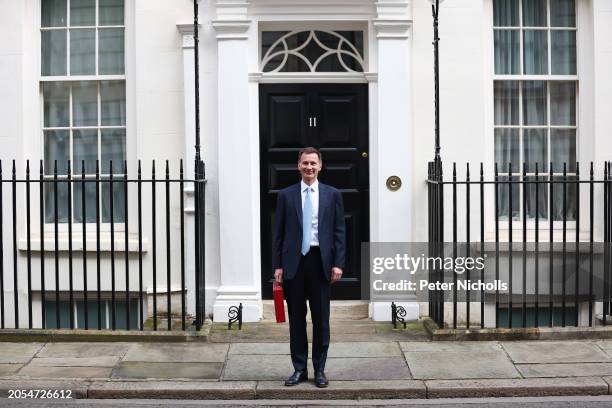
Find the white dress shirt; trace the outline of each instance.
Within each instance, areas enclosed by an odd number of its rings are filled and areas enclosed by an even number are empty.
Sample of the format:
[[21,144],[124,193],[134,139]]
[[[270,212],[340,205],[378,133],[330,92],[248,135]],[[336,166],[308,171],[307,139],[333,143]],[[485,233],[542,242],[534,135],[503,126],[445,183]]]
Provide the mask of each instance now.
[[318,231],[318,220],[319,198],[319,190],[318,179],[309,187],[302,179],[301,183],[301,193],[302,211],[304,207],[304,201],[306,196],[306,192],[307,188],[311,189],[310,193],[312,205],[313,214],[312,215],[312,222],[311,235],[310,246],[319,246]]

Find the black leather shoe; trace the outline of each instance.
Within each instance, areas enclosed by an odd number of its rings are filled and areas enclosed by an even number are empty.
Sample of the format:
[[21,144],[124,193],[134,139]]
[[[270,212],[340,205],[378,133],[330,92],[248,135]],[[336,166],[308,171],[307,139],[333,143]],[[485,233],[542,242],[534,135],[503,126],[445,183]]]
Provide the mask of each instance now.
[[294,386],[300,383],[301,382],[308,380],[308,374],[307,370],[301,371],[296,370],[285,382],[284,385],[287,386]]
[[319,371],[315,372],[315,379],[314,381],[316,386],[320,388],[324,388],[328,387],[329,383],[323,371]]

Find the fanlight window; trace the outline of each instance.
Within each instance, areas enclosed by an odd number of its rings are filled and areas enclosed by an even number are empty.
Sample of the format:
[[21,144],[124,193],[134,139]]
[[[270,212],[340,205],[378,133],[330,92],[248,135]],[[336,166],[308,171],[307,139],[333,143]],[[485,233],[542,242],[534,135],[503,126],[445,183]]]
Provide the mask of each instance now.
[[261,33],[262,44],[261,53],[262,57],[261,68],[263,72],[364,72],[364,40],[363,31],[344,31],[311,30],[307,31],[265,31]]

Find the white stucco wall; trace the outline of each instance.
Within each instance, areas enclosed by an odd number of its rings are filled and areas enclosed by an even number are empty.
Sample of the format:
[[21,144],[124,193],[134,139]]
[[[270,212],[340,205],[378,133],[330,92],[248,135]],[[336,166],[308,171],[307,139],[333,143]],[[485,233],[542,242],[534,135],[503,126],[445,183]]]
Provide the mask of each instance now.
[[[219,167],[240,183],[242,174],[249,173],[259,195],[257,157],[243,152],[247,168],[242,167],[220,166],[218,131],[229,129],[219,125],[220,92],[240,89],[241,94],[256,102],[257,82],[247,83],[249,74],[257,71],[258,24],[262,21],[315,21],[358,21],[368,27],[370,71],[380,76],[370,83],[370,103],[372,107],[385,106],[392,88],[383,73],[406,73],[410,79],[398,89],[411,94],[395,107],[407,116],[390,124],[379,122],[380,111],[374,108],[370,115],[372,238],[378,240],[401,239],[427,240],[427,211],[426,168],[434,153],[434,126],[432,24],[430,3],[425,0],[376,2],[363,0],[321,5],[314,1],[285,2],[272,0],[252,0],[243,14],[235,7],[225,8],[251,22],[246,34],[246,67],[239,67],[241,83],[230,89],[219,81],[226,77],[218,75],[219,31],[213,28],[213,20],[237,18],[229,14],[218,15],[216,0],[201,0],[200,5],[200,100],[202,155],[207,166],[206,225],[206,311],[211,312],[221,282],[222,264],[233,261],[227,252],[222,260],[221,241],[232,247],[232,236],[241,232],[231,226],[220,231],[220,209],[228,204],[219,199]],[[131,175],[135,177],[136,159],[142,159],[144,176],[149,176],[152,158],[157,160],[158,177],[163,176],[164,161],[169,158],[173,175],[177,175],[179,158],[186,158],[186,169],[192,169],[193,151],[184,134],[193,131],[190,85],[193,79],[184,77],[189,71],[183,36],[176,26],[192,23],[192,0],[132,0],[126,11],[127,143]],[[445,0],[440,9],[441,150],[447,180],[453,160],[460,164],[459,177],[464,178],[466,161],[472,163],[472,177],[476,177],[480,160],[491,175],[493,157],[491,0]],[[0,0],[0,157],[3,161],[3,178],[9,176],[10,165],[6,160],[16,158],[22,176],[25,159],[40,160],[42,152],[41,115],[39,88],[39,0]],[[612,42],[612,3],[607,0],[578,1],[579,61],[579,157],[582,162],[593,160],[597,163],[612,159]],[[380,50],[375,22],[377,7],[391,12],[383,18],[399,18],[390,11],[409,6],[401,18],[411,23],[407,42],[400,46],[389,40]],[[158,287],[165,287],[164,189],[158,186]],[[4,188],[5,288],[12,288],[11,225],[6,199],[11,189]],[[247,138],[257,151],[257,105],[239,101],[246,115],[238,119],[248,132]],[[179,269],[178,192],[172,192],[172,270]],[[402,173],[406,190],[394,195],[386,190],[384,182],[400,166],[410,166]],[[151,248],[151,209],[148,200],[143,206],[144,236]],[[150,287],[151,256],[149,251],[144,257],[145,288]],[[122,260],[117,258],[117,288],[122,291],[124,282]],[[244,282],[253,287],[259,285],[258,264]],[[257,226],[255,222],[246,242],[257,247]],[[62,287],[67,287],[65,254],[61,256]],[[137,259],[130,264],[132,283],[137,283]],[[408,56],[380,60],[379,55],[394,55],[395,48]],[[404,204],[410,211],[401,222],[394,222]],[[33,262],[34,289],[38,289],[38,262]],[[392,160],[380,155],[399,143]],[[96,280],[92,260],[88,266],[90,286]],[[19,253],[18,267],[21,272],[26,266],[24,252]],[[135,231],[136,217],[134,211],[130,212],[131,231]],[[52,254],[47,254],[47,271],[53,271]],[[47,274],[47,288],[53,288],[52,273]],[[192,250],[192,235],[188,235],[186,248]],[[23,194],[18,194],[18,208],[23,208]],[[75,276],[80,276],[80,264],[75,260]],[[17,223],[22,227],[26,221],[20,212]],[[25,276],[21,273],[19,287],[25,288]],[[231,120],[230,111],[224,110],[224,120]],[[173,286],[179,284],[178,273],[174,273]],[[233,151],[226,145],[222,154],[229,155]],[[258,206],[257,197],[251,196],[251,205]],[[225,197],[231,196],[231,186],[226,186]],[[109,288],[109,279],[103,279],[103,288]],[[244,264],[257,263],[257,256]],[[408,60],[406,67],[395,66]],[[479,217],[473,216],[474,229]],[[129,199],[135,204],[135,192]],[[222,52],[232,52],[231,45]],[[445,198],[450,202],[450,188]],[[186,268],[193,273],[193,263]],[[75,289],[82,283],[75,279]],[[34,209],[33,222],[38,222]],[[460,237],[465,227],[460,224]]]

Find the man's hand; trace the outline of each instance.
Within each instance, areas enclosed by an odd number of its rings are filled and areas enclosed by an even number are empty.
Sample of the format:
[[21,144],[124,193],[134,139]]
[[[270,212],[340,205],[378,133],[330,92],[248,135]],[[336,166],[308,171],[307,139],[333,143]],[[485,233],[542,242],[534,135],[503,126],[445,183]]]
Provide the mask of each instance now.
[[274,273],[275,281],[280,284],[283,280],[283,269],[281,268],[277,268]]
[[332,284],[341,279],[342,275],[343,272],[341,268],[336,267],[332,267],[331,274],[331,278],[330,283],[332,283]]

